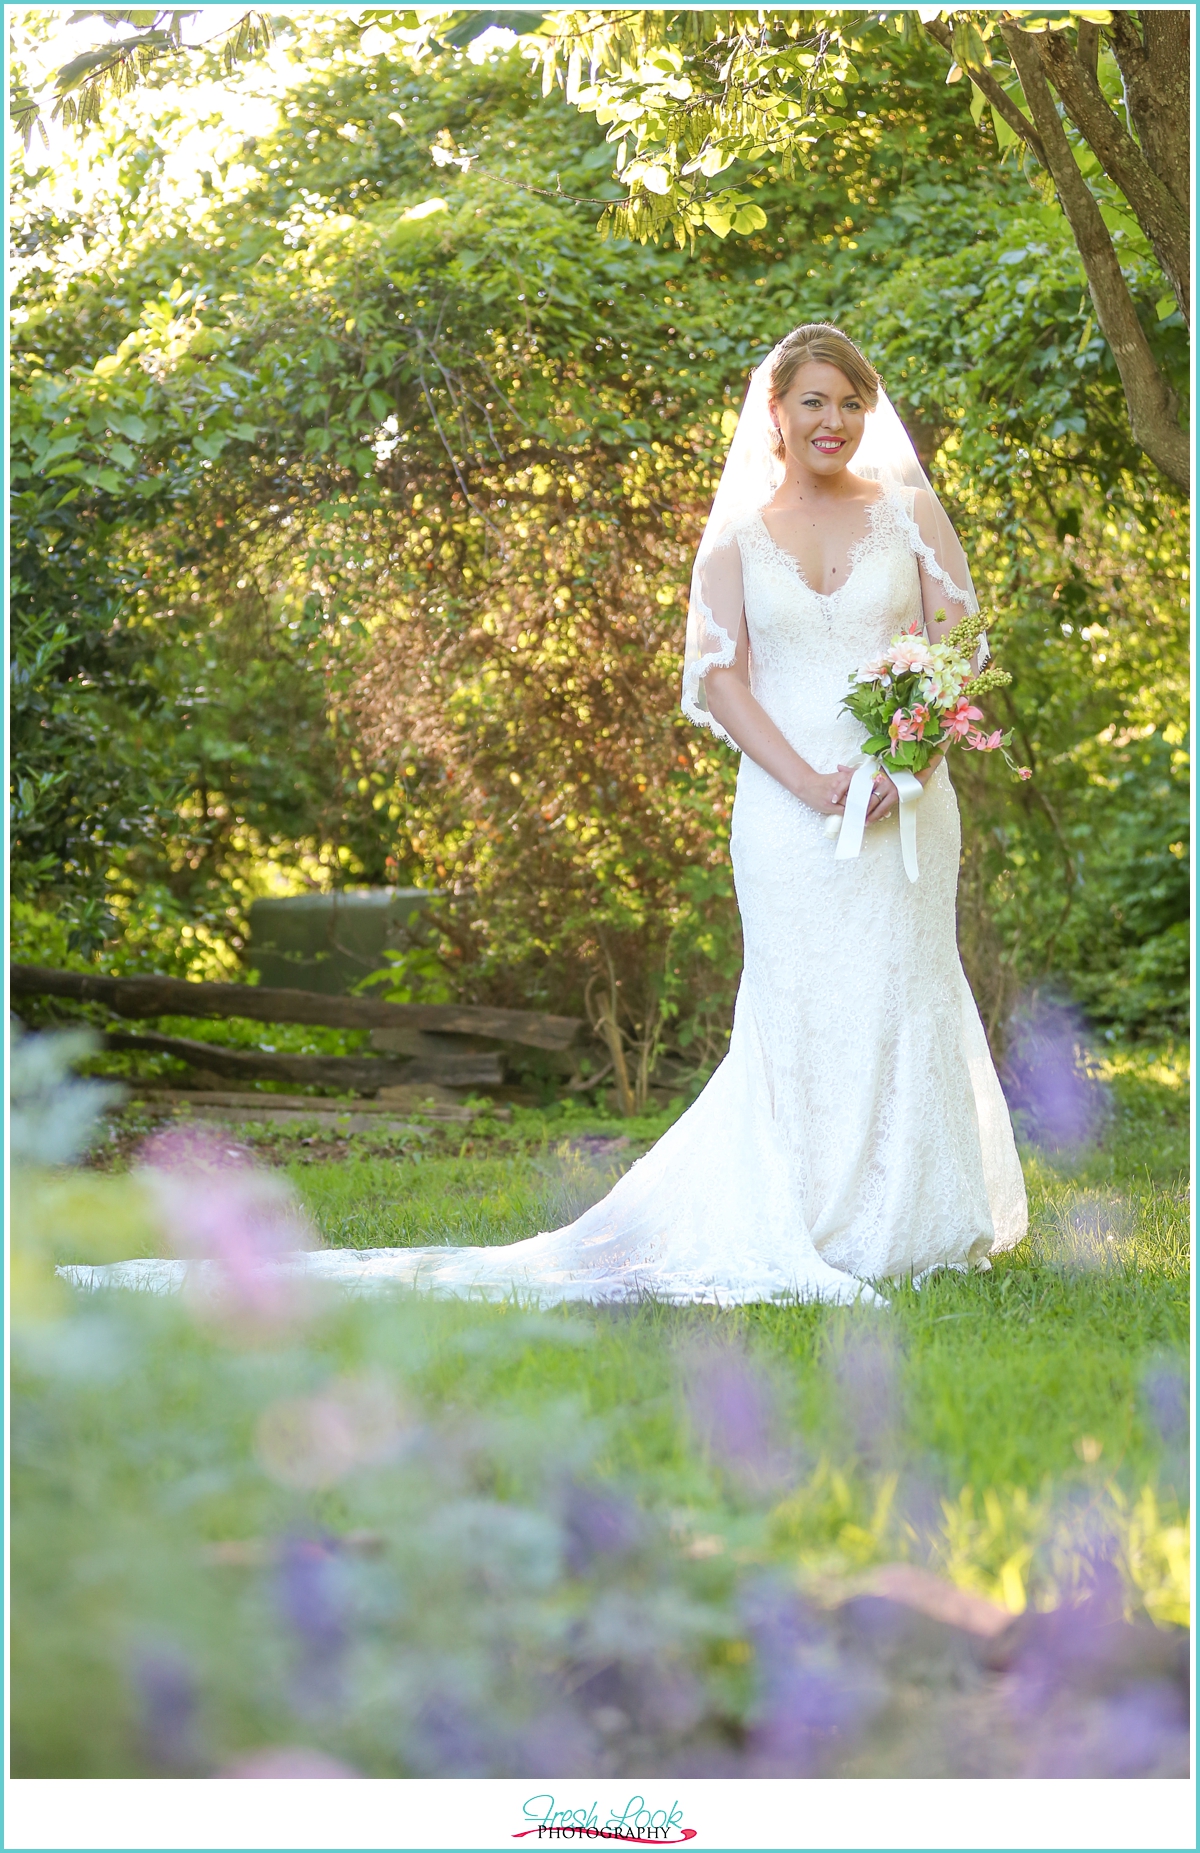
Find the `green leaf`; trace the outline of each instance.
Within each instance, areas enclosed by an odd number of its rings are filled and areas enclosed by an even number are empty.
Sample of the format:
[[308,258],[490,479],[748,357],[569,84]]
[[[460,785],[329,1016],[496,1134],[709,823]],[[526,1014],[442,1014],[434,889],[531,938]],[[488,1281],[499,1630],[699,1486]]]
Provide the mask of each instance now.
[[109,469],[90,466],[83,471],[85,481],[114,495],[120,493],[123,486],[123,480],[117,472]]
[[751,204],[740,208],[733,219],[733,229],[740,234],[746,234],[762,228],[767,222],[767,216],[761,207]]
[[149,428],[143,418],[131,413],[117,413],[105,407],[105,417],[108,428],[136,442],[143,442],[149,434]]

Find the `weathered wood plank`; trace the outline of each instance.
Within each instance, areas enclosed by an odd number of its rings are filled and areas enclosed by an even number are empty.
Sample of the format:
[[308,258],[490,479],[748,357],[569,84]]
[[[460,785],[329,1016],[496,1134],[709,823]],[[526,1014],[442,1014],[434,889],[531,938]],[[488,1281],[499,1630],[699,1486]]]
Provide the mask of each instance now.
[[439,1056],[436,1060],[391,1061],[383,1058],[314,1056],[231,1048],[198,1040],[156,1034],[114,1031],[102,1036],[106,1049],[165,1054],[215,1075],[247,1079],[285,1081],[304,1086],[318,1085],[374,1094],[379,1088],[423,1082],[462,1087],[499,1085],[503,1079],[502,1058],[496,1053],[478,1052]]
[[470,1005],[398,1005],[361,997],[340,997],[283,988],[225,983],[198,983],[161,976],[116,977],[16,964],[11,969],[11,996],[54,996],[101,1004],[123,1018],[142,1019],[166,1015],[212,1018],[241,1017],[263,1022],[316,1024],[344,1028],[403,1028],[478,1036],[549,1050],[567,1049],[583,1025],[579,1018]]

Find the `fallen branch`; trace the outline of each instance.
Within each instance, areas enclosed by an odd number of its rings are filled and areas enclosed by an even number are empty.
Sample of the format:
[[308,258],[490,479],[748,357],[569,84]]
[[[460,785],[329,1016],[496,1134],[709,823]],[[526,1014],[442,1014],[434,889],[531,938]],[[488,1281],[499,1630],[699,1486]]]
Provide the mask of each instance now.
[[313,1056],[231,1048],[197,1040],[157,1034],[114,1031],[104,1034],[103,1045],[108,1050],[161,1054],[180,1059],[193,1067],[219,1076],[259,1080],[287,1081],[297,1085],[334,1087],[343,1091],[372,1094],[382,1087],[419,1083],[452,1086],[497,1086],[503,1081],[503,1058],[492,1052],[468,1052],[400,1062],[381,1058]]
[[334,996],[285,988],[223,983],[197,983],[160,976],[114,977],[16,964],[11,969],[11,996],[62,996],[105,1006],[117,1015],[133,1019],[175,1016],[224,1019],[237,1017],[273,1023],[301,1023],[343,1028],[405,1027],[443,1033],[473,1035],[550,1050],[567,1049],[582,1026],[581,1019],[483,1006],[392,1004],[362,997]]

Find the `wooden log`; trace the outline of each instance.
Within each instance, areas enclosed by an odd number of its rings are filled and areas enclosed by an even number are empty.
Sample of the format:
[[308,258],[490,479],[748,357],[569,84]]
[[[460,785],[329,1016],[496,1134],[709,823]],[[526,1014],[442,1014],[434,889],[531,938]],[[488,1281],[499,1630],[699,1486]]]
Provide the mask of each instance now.
[[567,1049],[583,1024],[579,1018],[470,1005],[397,1005],[362,997],[341,997],[276,987],[222,983],[198,983],[161,976],[115,977],[15,964],[10,973],[11,996],[54,996],[101,1004],[120,1016],[139,1020],[167,1015],[207,1018],[239,1017],[274,1023],[293,1022],[343,1028],[403,1028],[478,1036],[549,1050]]
[[425,1082],[458,1087],[500,1085],[503,1079],[502,1059],[498,1054],[473,1052],[441,1056],[435,1061],[419,1060],[400,1062],[378,1058],[311,1056],[256,1050],[232,1049],[218,1044],[148,1032],[138,1033],[115,1031],[102,1036],[105,1049],[164,1054],[215,1075],[250,1080],[286,1081],[301,1086],[321,1086],[372,1094],[385,1087]]

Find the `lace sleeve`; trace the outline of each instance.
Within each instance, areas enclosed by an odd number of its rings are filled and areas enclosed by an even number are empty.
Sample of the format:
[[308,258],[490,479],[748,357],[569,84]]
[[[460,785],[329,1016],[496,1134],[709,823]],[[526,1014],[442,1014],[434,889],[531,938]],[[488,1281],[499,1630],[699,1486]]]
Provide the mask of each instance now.
[[709,712],[704,679],[711,668],[733,666],[745,626],[744,589],[741,554],[735,531],[729,528],[709,548],[703,549],[693,571],[689,608],[681,707],[690,720],[707,728],[730,745],[737,745]]
[[979,608],[965,554],[954,530],[936,498],[922,489],[909,489],[901,498],[899,508],[906,537],[911,550],[926,573],[960,609],[962,614],[975,613]]

